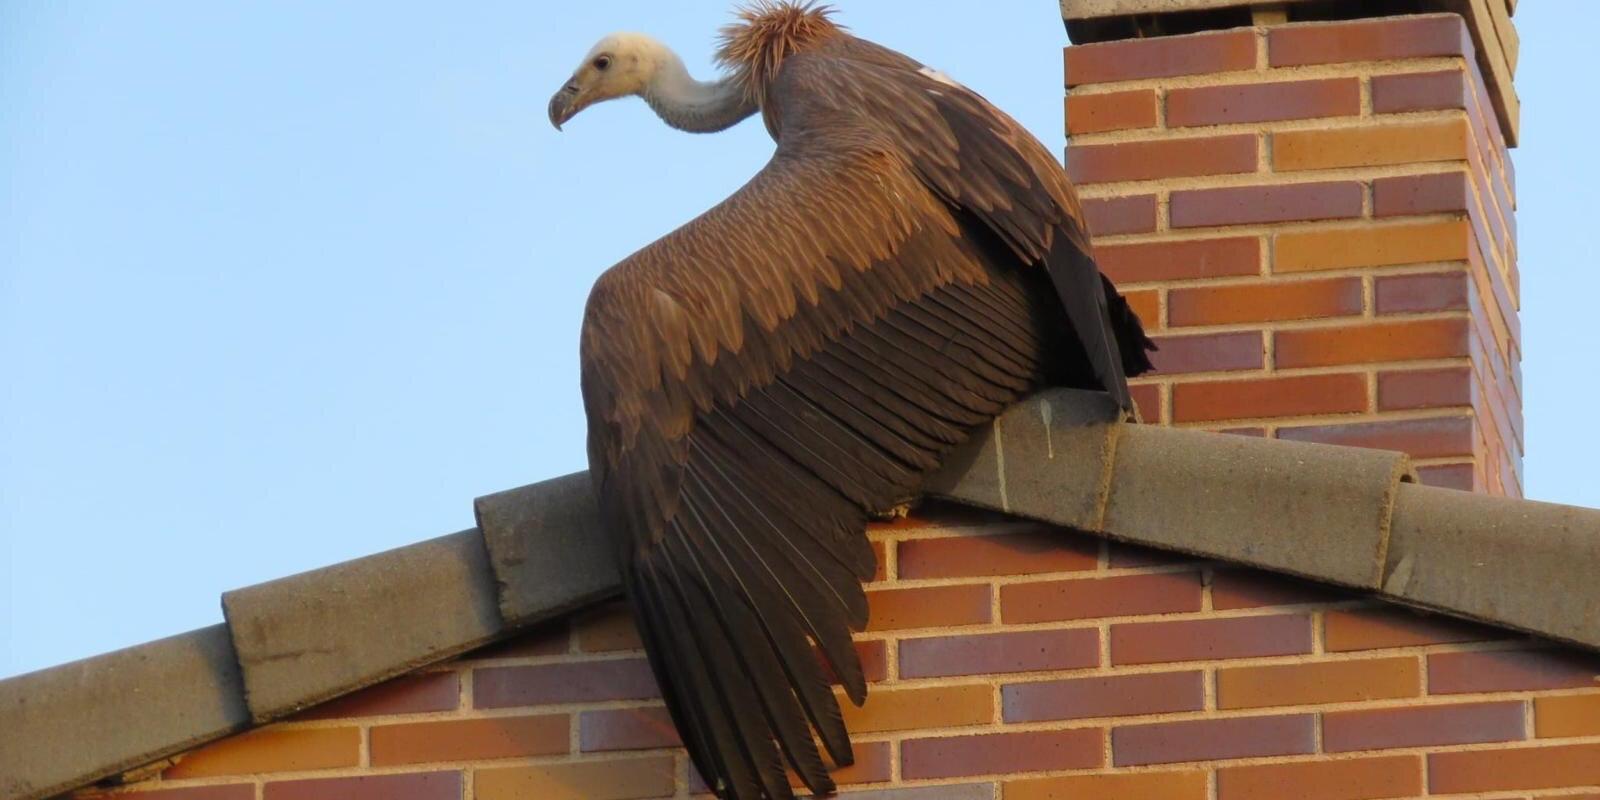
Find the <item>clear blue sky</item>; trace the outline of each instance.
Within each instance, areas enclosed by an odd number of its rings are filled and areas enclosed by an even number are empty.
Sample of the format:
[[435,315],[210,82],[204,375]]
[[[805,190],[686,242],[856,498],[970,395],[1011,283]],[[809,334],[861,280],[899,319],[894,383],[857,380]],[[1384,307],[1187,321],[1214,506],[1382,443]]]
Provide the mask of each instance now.
[[[679,48],[693,71],[709,75],[714,29],[728,19],[729,0],[572,3],[483,2],[451,7],[390,2],[158,3],[0,0],[0,582],[0,677],[220,621],[220,592],[468,527],[473,496],[583,468],[583,421],[577,388],[576,335],[586,290],[601,270],[727,195],[765,162],[773,145],[757,121],[711,137],[666,130],[635,100],[592,108],[558,135],[544,120],[545,102],[596,38],[617,28],[651,32]],[[1568,4],[1522,4],[1524,147],[1519,152],[1530,496],[1600,507],[1594,480],[1594,300],[1600,281],[1589,256],[1598,173],[1590,108],[1571,78],[1591,68],[1592,30]],[[1060,46],[1066,41],[1054,0],[840,0],[852,29],[943,69],[1010,111],[1055,149],[1061,146]]]

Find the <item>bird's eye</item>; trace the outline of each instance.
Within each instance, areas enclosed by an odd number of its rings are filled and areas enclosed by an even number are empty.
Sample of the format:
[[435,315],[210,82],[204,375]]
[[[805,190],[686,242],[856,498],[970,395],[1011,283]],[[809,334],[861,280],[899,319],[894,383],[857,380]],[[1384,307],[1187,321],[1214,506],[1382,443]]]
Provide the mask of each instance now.
[[609,56],[603,55],[595,58],[592,63],[596,70],[605,71],[611,64],[611,59]]

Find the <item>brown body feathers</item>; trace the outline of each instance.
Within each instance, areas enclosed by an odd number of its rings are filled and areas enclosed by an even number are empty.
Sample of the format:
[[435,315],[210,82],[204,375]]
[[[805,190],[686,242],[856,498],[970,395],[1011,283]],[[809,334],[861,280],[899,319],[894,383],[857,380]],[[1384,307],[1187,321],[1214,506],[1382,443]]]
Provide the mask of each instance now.
[[794,3],[758,0],[737,10],[739,21],[722,28],[716,59],[743,85],[747,98],[759,104],[786,57],[810,50],[846,33],[844,28],[831,20],[834,11],[831,7],[813,2]]

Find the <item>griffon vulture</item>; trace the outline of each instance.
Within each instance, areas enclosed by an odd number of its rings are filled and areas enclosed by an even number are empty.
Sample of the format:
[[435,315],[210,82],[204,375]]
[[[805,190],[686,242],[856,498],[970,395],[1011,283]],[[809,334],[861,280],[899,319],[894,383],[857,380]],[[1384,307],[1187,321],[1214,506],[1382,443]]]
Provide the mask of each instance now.
[[1095,266],[1079,201],[1060,165],[1037,140],[980,96],[910,58],[847,33],[816,4],[760,0],[723,31],[718,57],[729,75],[712,83],[696,81],[671,49],[642,34],[616,34],[600,40],[549,104],[549,118],[558,128],[588,105],[628,95],[642,97],[668,125],[687,131],[717,132],[759,112],[777,147],[769,163],[732,197],[603,273],[588,299],[581,335],[581,385],[588,421],[589,460],[604,524],[617,550],[623,582],[666,703],[699,773],[723,799],[791,798],[786,763],[816,793],[834,788],[812,732],[837,766],[851,763],[851,747],[828,674],[858,706],[867,690],[850,635],[869,619],[861,582],[875,572],[865,521],[914,499],[924,476],[977,427],[1029,392],[1047,384],[1102,389],[1131,410],[1126,378],[1148,370],[1150,342],[1127,304]]

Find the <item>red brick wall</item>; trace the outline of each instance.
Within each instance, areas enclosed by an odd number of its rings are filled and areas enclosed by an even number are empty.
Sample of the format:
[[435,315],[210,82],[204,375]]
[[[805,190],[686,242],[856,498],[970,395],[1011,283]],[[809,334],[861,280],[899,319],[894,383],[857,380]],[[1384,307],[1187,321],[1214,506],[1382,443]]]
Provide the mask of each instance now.
[[[1092,538],[995,517],[945,510],[873,532],[885,565],[872,590],[873,626],[857,639],[873,683],[866,709],[847,711],[859,762],[838,775],[848,793],[899,786],[892,800],[1163,798],[1167,800],[1237,800],[1403,798],[1438,795],[1496,799],[1595,796],[1600,785],[1600,659],[1552,650],[1502,632],[1410,614],[1295,581],[1102,543]],[[295,719],[197,750],[129,791],[146,792],[138,800],[521,800],[692,797],[688,765],[660,704],[627,614],[615,606],[335,702]]]
[[1136,394],[1145,420],[1251,434],[1406,450],[1418,460],[1425,483],[1520,496],[1522,446],[1513,179],[1510,160],[1462,19],[1452,14],[1321,24],[1302,23],[1075,46],[1066,49],[1068,167],[1085,198],[1102,266],[1129,294],[1161,344],[1157,376],[1140,381]]

